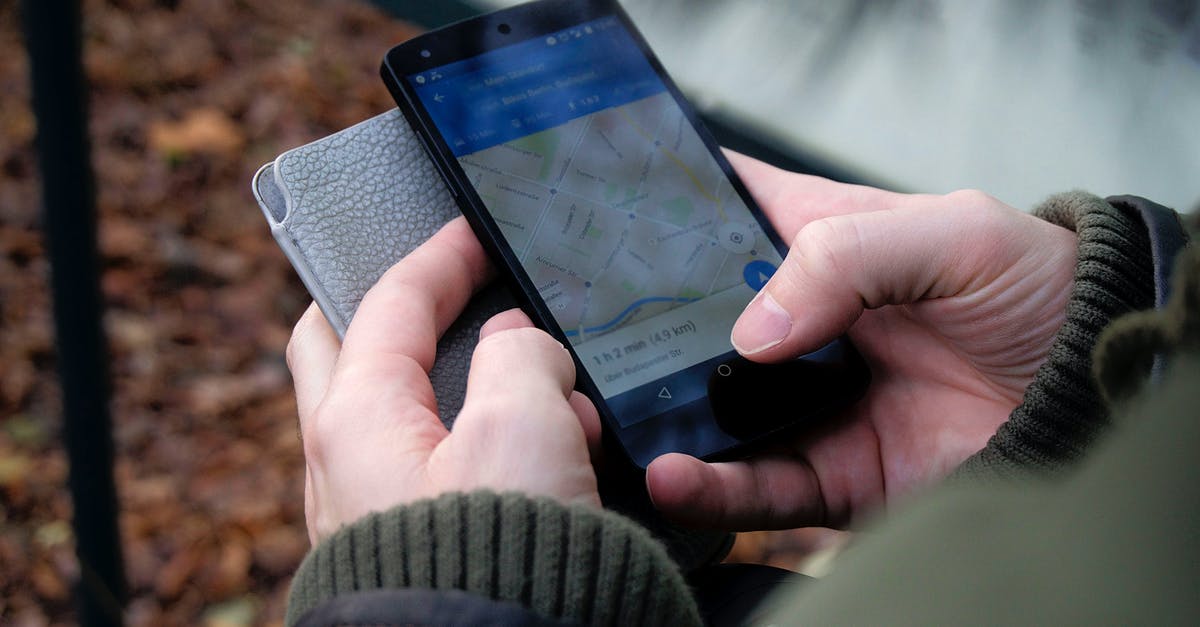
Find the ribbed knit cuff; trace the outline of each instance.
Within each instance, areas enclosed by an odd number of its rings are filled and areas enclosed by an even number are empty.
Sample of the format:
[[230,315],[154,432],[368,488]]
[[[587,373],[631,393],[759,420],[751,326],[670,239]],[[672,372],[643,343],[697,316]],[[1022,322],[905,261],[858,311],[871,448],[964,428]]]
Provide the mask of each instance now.
[[1137,215],[1114,206],[1100,198],[1080,191],[1053,196],[1033,213],[1046,220],[1077,232],[1077,263],[1065,322],[1055,337],[1047,360],[1040,368],[1020,404],[981,451],[964,462],[957,472],[958,477],[985,478],[1051,474],[1081,456],[1110,422],[1109,413],[1091,376],[1092,351],[1102,330],[1122,314],[1154,307],[1154,270],[1146,228]]
[[487,598],[517,602],[548,618],[588,624],[699,624],[700,618],[690,591],[665,549],[640,526],[617,514],[582,506],[567,506],[553,500],[512,493],[474,492],[454,493],[372,514],[337,532],[310,552],[293,578],[286,621],[291,626],[307,611],[340,594],[382,588],[458,589]]

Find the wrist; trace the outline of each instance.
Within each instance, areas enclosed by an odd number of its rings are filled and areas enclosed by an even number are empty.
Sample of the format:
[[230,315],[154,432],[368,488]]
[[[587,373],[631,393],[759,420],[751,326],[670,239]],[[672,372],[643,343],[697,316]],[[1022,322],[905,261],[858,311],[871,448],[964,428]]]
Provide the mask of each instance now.
[[1033,212],[1040,218],[1077,232],[1076,266],[1065,321],[1057,333],[1048,356],[1025,393],[1022,401],[983,449],[963,462],[956,474],[978,478],[1053,474],[1081,456],[1109,424],[1109,413],[1091,375],[1093,348],[1102,330],[1121,315],[1154,307],[1154,263],[1146,227],[1136,212],[1080,191],[1053,196]]

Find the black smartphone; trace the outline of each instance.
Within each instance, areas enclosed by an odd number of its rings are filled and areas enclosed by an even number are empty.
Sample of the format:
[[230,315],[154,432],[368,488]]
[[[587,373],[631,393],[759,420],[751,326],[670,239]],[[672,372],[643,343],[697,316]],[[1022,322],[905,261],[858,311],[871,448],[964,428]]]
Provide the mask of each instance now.
[[545,0],[470,19],[410,40],[388,51],[380,71],[395,100],[421,140],[481,242],[513,287],[531,319],[570,348],[577,366],[577,387],[595,402],[607,430],[642,468],[662,453],[677,451],[710,460],[731,458],[836,413],[861,396],[869,380],[868,368],[844,337],[803,358],[769,366],[750,362],[736,354],[729,340],[734,321],[783,260],[788,250],[619,4],[609,0]]

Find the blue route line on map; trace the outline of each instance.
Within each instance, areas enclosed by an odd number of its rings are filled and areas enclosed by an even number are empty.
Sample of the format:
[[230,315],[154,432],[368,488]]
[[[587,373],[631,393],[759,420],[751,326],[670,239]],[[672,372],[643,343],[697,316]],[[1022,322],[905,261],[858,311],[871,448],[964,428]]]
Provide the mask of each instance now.
[[[623,320],[635,309],[645,304],[657,302],[675,302],[688,303],[700,300],[699,298],[665,297],[659,296],[643,298],[633,302],[610,321],[600,325],[583,329],[585,333],[594,333],[606,330],[618,324]],[[566,336],[570,337],[579,335],[579,330],[570,330],[565,332]]]

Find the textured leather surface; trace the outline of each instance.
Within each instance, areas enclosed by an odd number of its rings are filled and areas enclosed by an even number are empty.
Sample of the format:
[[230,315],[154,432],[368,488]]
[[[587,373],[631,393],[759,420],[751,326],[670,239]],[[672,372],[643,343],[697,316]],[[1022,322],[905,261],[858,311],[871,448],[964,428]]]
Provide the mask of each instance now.
[[[419,142],[399,111],[395,109],[281,155],[254,178],[255,193],[276,239],[338,335],[343,336],[364,294],[390,266],[399,261],[460,212]],[[478,295],[438,344],[438,357],[430,376],[438,397],[440,415],[449,426],[461,408],[469,363],[480,325],[495,313],[517,305],[504,288],[494,285]]]

